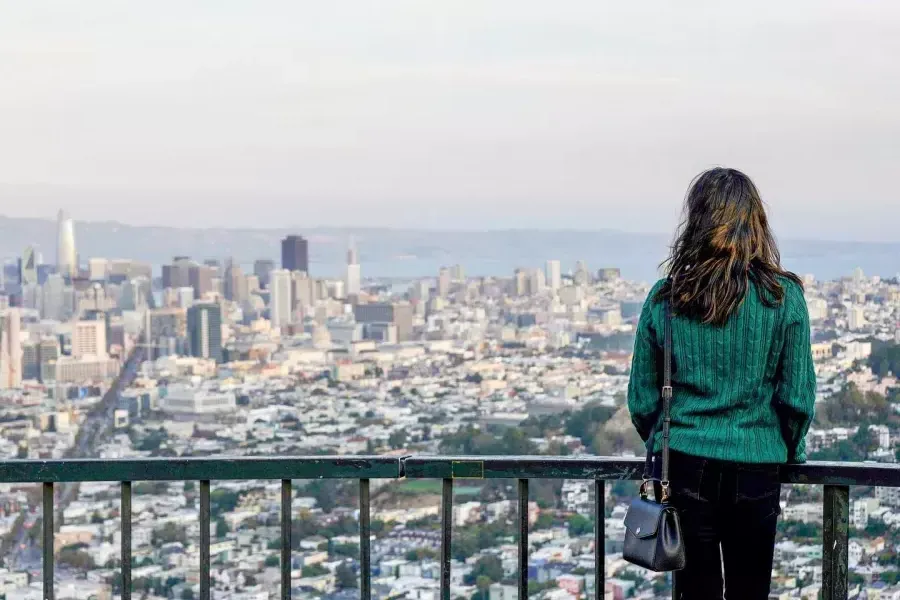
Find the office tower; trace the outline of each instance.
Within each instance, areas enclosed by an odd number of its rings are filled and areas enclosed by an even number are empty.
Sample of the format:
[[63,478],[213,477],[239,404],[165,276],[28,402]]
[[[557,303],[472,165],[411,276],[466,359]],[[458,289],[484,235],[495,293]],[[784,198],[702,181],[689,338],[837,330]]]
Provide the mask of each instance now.
[[150,306],[151,286],[149,280],[142,277],[138,277],[124,282],[121,288],[121,292],[118,303],[118,307],[123,310],[144,310]]
[[48,319],[63,321],[70,316],[72,305],[67,303],[67,287],[62,275],[57,273],[49,275],[47,281],[42,287],[42,317]]
[[41,382],[46,382],[51,378],[50,374],[54,372],[54,368],[55,362],[60,358],[60,346],[58,338],[54,336],[42,339],[39,345],[40,375],[39,376]]
[[451,277],[450,269],[445,268],[441,268],[438,275],[437,292],[437,296],[441,298],[446,298],[450,291]]
[[602,282],[611,282],[616,281],[621,278],[621,271],[619,268],[610,267],[606,268],[602,268],[597,271],[597,279]]
[[277,328],[292,322],[292,277],[290,271],[283,269],[279,269],[271,271],[270,303],[270,319],[272,326]]
[[304,314],[314,306],[316,300],[315,287],[315,282],[308,277],[307,273],[299,271],[291,272],[292,290],[292,309],[296,312]]
[[224,294],[227,299],[242,304],[246,302],[248,298],[247,283],[246,278],[240,266],[235,264],[232,260],[229,260],[225,268],[224,285]]
[[393,325],[396,329],[398,341],[407,341],[412,338],[413,328],[413,306],[407,302],[398,302],[396,303],[374,303],[354,305],[354,317],[357,323],[362,323],[367,330],[370,326],[376,326]]
[[827,318],[828,314],[828,302],[823,298],[810,298],[807,302],[809,317],[811,321],[818,321]]
[[193,288],[189,287],[184,287],[176,289],[176,302],[178,307],[185,309],[189,308],[190,306],[194,304],[194,300],[195,294]]
[[452,281],[457,282],[465,282],[465,270],[463,266],[459,264],[451,266],[450,273]]
[[851,306],[849,310],[849,329],[852,331],[856,331],[864,328],[867,323],[866,319],[865,319],[863,307],[859,306]]
[[308,250],[308,243],[306,239],[301,236],[295,235],[290,235],[282,240],[282,268],[291,271],[301,271],[309,273]]
[[528,274],[526,270],[522,269],[516,269],[514,273],[513,288],[513,294],[516,296],[521,297],[526,295],[528,291]]
[[110,265],[108,260],[104,258],[95,258],[89,258],[88,264],[89,280],[96,282],[104,282],[108,279],[109,267]]
[[577,261],[575,269],[574,278],[574,283],[577,285],[585,285],[591,282],[591,278],[590,273],[586,264],[584,261]]
[[84,320],[76,321],[73,326],[72,337],[72,349],[71,353],[74,359],[79,359],[85,357],[106,357],[107,353],[106,336],[106,324],[104,320],[95,319],[93,320]]
[[74,224],[65,211],[60,210],[58,214],[57,266],[57,271],[66,278],[74,278],[78,273],[78,268],[75,244],[74,229]]
[[40,363],[39,344],[35,341],[27,341],[22,348],[22,374],[23,380],[40,380]]
[[20,333],[20,317],[19,310],[15,308],[8,308],[0,319],[0,389],[21,387],[22,381],[23,348]]
[[270,274],[275,268],[275,262],[268,259],[259,259],[254,262],[254,274],[259,278],[259,284],[262,289],[268,289],[270,281]]
[[163,288],[178,288],[190,286],[190,268],[196,264],[188,257],[182,256],[175,256],[171,264],[162,266],[162,284]]
[[221,309],[218,304],[210,303],[199,303],[191,307],[187,312],[187,326],[191,356],[213,359],[218,363],[222,361],[222,352]]
[[359,263],[355,244],[351,243],[347,253],[347,261],[345,285],[346,283],[345,293],[346,297],[356,296],[360,293],[361,287],[361,267]]
[[546,280],[544,271],[540,269],[533,269],[528,280],[528,290],[530,294],[534,295],[543,293],[546,288]]
[[553,291],[557,291],[561,286],[561,265],[559,260],[548,260],[546,264],[546,281],[549,287]]
[[24,287],[30,285],[34,285],[38,283],[38,278],[36,256],[35,250],[33,246],[29,246],[25,248],[19,264],[19,276],[20,284]]
[[213,287],[212,283],[214,271],[214,269],[206,265],[198,265],[194,264],[189,269],[189,284],[193,291],[193,295],[194,299],[200,299],[212,291]]
[[261,288],[259,278],[257,275],[247,275],[245,278],[247,287],[248,297],[253,294],[260,292]]

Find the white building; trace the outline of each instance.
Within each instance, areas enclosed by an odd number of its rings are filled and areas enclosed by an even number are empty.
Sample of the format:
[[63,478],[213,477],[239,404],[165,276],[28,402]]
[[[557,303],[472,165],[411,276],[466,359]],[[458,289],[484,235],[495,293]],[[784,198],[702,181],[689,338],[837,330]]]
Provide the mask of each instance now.
[[547,284],[551,290],[556,291],[561,287],[561,265],[559,260],[548,260],[546,264],[546,280]]
[[866,323],[863,308],[860,306],[850,306],[848,313],[848,326],[850,330],[855,331],[865,328]]
[[359,294],[361,287],[361,267],[358,260],[357,252],[355,247],[352,243],[347,253],[346,282],[346,287],[345,291],[347,296],[353,296]]
[[20,332],[21,320],[19,310],[15,308],[9,308],[0,318],[0,389],[9,388],[19,388],[22,384],[22,366],[23,350]]
[[58,272],[65,277],[74,277],[78,271],[74,232],[74,224],[72,220],[65,212],[61,210],[58,215],[57,267]]
[[275,269],[270,274],[270,287],[271,291],[270,304],[270,319],[272,326],[278,328],[291,322],[292,302],[292,281],[290,271],[283,269]]
[[85,357],[101,357],[105,358],[107,354],[106,350],[107,346],[106,341],[106,323],[102,320],[88,320],[75,322],[72,333],[72,357],[76,359],[81,359]]
[[236,410],[236,398],[233,392],[216,391],[187,385],[176,384],[168,387],[165,397],[160,397],[160,408],[165,412],[180,414],[212,414],[232,412]]

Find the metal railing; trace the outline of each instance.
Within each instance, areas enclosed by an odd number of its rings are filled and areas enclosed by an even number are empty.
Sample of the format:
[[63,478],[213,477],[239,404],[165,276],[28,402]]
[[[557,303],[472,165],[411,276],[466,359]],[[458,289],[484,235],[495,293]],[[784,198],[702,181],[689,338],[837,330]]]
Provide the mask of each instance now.
[[[231,458],[181,458],[177,459],[9,461],[0,463],[0,483],[43,483],[43,599],[54,600],[54,487],[55,483],[111,481],[121,482],[121,546],[122,600],[131,599],[131,498],[133,481],[199,481],[200,555],[200,600],[210,600],[210,482],[225,480],[281,480],[281,599],[286,600],[291,597],[291,482],[295,479],[355,479],[359,481],[360,591],[361,600],[371,599],[370,522],[369,480],[373,479],[421,478],[442,480],[441,527],[441,600],[450,600],[451,538],[453,487],[455,479],[516,479],[518,483],[518,588],[520,600],[528,597],[528,495],[530,479],[582,479],[595,481],[595,599],[603,599],[605,575],[605,480],[639,480],[643,464],[641,459],[593,457],[563,458],[536,456],[456,457],[422,456],[394,457],[368,456],[331,456],[327,457]],[[900,487],[900,464],[815,462],[783,467],[782,483],[824,485],[822,590],[824,600],[847,599],[848,587],[849,486]]]

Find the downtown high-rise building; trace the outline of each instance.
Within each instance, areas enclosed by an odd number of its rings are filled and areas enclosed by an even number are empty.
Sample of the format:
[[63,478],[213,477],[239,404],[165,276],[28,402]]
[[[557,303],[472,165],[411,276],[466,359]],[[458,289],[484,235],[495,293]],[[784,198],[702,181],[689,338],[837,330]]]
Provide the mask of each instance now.
[[107,357],[106,322],[100,319],[93,319],[87,320],[76,321],[73,326],[72,335],[72,348],[71,353],[74,359],[79,359],[88,357],[95,358]]
[[291,272],[285,269],[276,269],[271,272],[270,293],[270,303],[269,308],[271,325],[276,328],[289,324],[291,320],[293,306],[292,297],[292,276]]
[[345,285],[345,296],[349,297],[354,296],[358,296],[361,290],[361,267],[359,263],[357,251],[354,243],[351,242],[347,252],[347,259]]
[[22,381],[23,348],[20,336],[20,330],[21,324],[19,310],[15,308],[7,308],[4,315],[0,315],[0,389],[15,388],[21,387]]
[[74,231],[74,224],[72,220],[65,211],[60,210],[58,214],[57,262],[57,271],[65,277],[70,279],[75,277],[78,273],[78,267]]
[[189,269],[189,284],[193,291],[193,299],[201,299],[207,294],[213,291],[213,281],[215,270],[214,268],[206,265],[194,264]]
[[276,267],[274,261],[269,259],[259,259],[254,262],[254,274],[258,279],[260,288],[264,289],[268,289],[270,281],[270,274]]
[[213,303],[198,303],[190,307],[187,312],[187,325],[190,355],[197,357],[212,359],[218,363],[222,361],[222,319],[220,305]]
[[437,283],[437,296],[441,298],[445,298],[450,294],[451,278],[451,273],[449,268],[440,268]]
[[242,304],[246,302],[249,296],[247,280],[242,268],[231,259],[228,259],[224,275],[224,294],[227,299]]
[[163,288],[177,288],[188,287],[190,284],[190,272],[192,267],[197,265],[187,256],[176,256],[171,264],[162,266],[162,282]]
[[548,260],[546,264],[545,275],[547,286],[553,291],[557,291],[561,286],[561,264],[559,260]]
[[297,235],[289,235],[281,241],[281,268],[290,271],[301,271],[309,273],[308,246],[307,240],[301,236]]
[[36,250],[32,245],[25,248],[19,264],[19,274],[20,282],[23,287],[31,285],[35,285],[38,283],[37,262]]

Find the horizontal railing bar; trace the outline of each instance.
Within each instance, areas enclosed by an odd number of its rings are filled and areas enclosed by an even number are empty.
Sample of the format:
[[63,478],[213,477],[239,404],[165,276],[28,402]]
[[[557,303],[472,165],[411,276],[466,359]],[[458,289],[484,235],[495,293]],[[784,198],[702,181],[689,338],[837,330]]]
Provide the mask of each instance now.
[[[203,480],[364,479],[428,478],[433,479],[528,479],[532,478],[553,479],[640,480],[643,463],[642,458],[596,457],[503,456],[412,456],[404,457],[366,456],[310,457],[223,457],[126,459],[20,460],[0,461],[0,483],[111,481],[194,481]],[[781,467],[781,483],[792,484],[900,487],[900,464],[832,462],[811,462],[801,465],[785,465]]]
[[[406,478],[455,479],[503,479],[510,478],[640,480],[644,461],[640,458],[516,456],[413,456],[403,460]],[[811,462],[799,465],[784,465],[780,467],[780,477],[783,484],[854,485],[900,487],[900,464],[874,463]]]
[[372,479],[397,478],[400,473],[399,459],[390,457],[329,456],[325,457],[275,457],[159,458],[108,460],[86,459],[36,461],[32,460],[14,460],[0,462],[0,483],[114,481],[160,481],[239,480],[259,479],[268,480],[336,478],[354,479],[365,478]]

